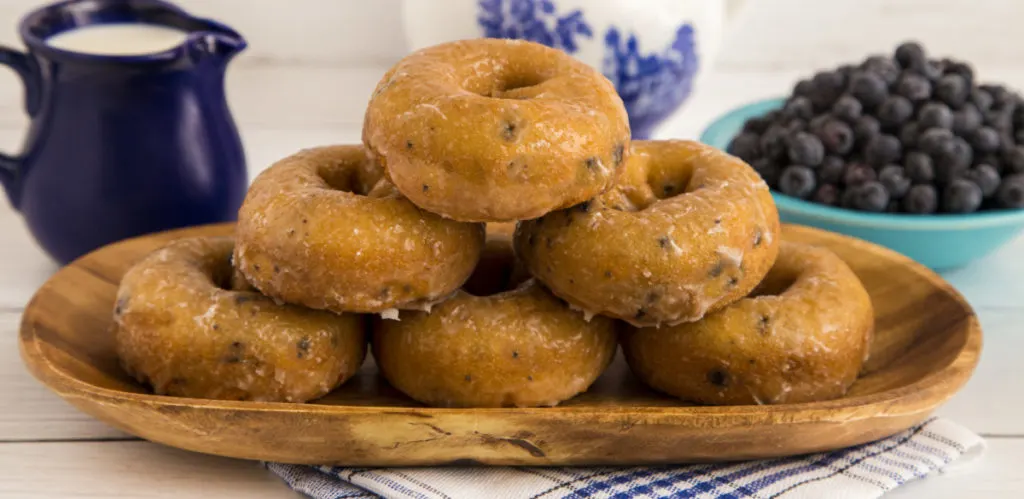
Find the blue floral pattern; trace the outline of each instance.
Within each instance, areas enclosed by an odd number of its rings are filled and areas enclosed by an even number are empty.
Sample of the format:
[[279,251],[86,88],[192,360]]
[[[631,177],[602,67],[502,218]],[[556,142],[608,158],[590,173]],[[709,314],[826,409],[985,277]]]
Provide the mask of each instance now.
[[[634,138],[647,138],[655,126],[676,110],[690,95],[698,66],[693,25],[684,24],[676,30],[675,40],[659,52],[642,54],[636,33],[624,33],[614,26],[610,27],[604,35],[605,54],[601,71],[615,86],[627,109]],[[593,30],[579,9],[560,16],[553,0],[478,0],[479,14],[477,20],[485,37],[496,38],[525,39],[563,50],[571,54],[579,50],[578,37],[593,38]]]
[[577,9],[565,15],[558,16],[553,0],[478,0],[479,11],[478,22],[483,29],[485,37],[498,38],[525,39],[563,50],[569,54],[578,51],[577,36],[592,37],[593,32],[590,26],[585,22],[581,11]]
[[611,27],[605,35],[606,54],[602,71],[613,83],[625,104],[635,137],[644,138],[648,136],[652,128],[671,114],[691,93],[695,74],[698,68],[698,59],[695,51],[694,30],[690,23],[678,27],[674,41],[662,53],[641,54],[636,36],[632,34],[624,38],[617,28]]

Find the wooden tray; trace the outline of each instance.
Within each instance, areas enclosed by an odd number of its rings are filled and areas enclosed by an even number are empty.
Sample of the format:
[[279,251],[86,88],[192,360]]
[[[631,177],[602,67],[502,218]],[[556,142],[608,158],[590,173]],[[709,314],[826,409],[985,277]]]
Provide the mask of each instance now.
[[230,234],[231,226],[208,226],[131,239],[96,251],[60,270],[39,290],[26,309],[20,334],[21,355],[35,377],[81,410],[120,429],[152,441],[199,452],[241,458],[286,462],[362,466],[402,466],[451,464],[536,465],[654,464],[765,458],[836,449],[885,437],[922,421],[966,382],[978,361],[982,340],[979,324],[971,308],[951,286],[929,270],[893,252],[865,242],[809,228],[792,226],[784,228],[784,238],[827,246],[847,260],[869,289],[876,309],[876,339],[870,363],[847,397],[829,402],[772,406],[693,407],[645,388],[629,372],[620,356],[589,391],[555,408],[519,409],[428,409],[402,395],[378,377],[371,358],[354,379],[314,405],[199,400],[151,395],[120,370],[110,332],[115,291],[122,273],[145,254],[179,236]]

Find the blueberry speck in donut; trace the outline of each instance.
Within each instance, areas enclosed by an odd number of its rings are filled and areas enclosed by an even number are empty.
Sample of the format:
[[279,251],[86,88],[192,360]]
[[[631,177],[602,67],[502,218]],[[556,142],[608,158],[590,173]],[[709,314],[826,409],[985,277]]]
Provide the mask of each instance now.
[[310,338],[308,336],[300,339],[296,344],[297,353],[296,354],[297,358],[301,359],[308,355],[311,344]]
[[708,382],[716,386],[723,387],[728,386],[728,375],[725,370],[720,369],[716,369],[708,372],[707,377]]
[[517,129],[517,125],[511,121],[507,121],[502,124],[501,136],[504,140],[510,142],[514,142],[518,136]]

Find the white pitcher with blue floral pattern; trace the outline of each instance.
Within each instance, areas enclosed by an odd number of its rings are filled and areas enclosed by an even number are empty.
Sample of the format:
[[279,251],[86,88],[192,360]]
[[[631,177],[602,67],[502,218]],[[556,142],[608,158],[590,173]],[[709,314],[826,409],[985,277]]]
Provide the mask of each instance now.
[[725,16],[725,0],[405,0],[403,14],[407,38],[413,50],[452,40],[482,37],[527,39],[563,50],[599,70],[614,83],[627,108],[634,139],[649,138],[656,126],[677,110],[690,94],[699,68],[707,66],[717,50]]

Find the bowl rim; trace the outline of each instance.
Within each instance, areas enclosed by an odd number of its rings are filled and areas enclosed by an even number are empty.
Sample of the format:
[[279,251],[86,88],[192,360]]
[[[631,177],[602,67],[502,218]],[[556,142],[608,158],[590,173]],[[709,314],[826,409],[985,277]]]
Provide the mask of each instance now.
[[[802,214],[818,220],[843,223],[847,225],[880,228],[886,228],[906,230],[956,230],[1024,224],[1024,209],[980,212],[968,214],[924,214],[920,215],[862,212],[815,203],[787,195],[773,189],[771,192],[780,211]],[[751,112],[755,109],[766,110],[780,105],[785,101],[786,97],[771,97],[761,99],[732,108],[714,118],[699,135],[700,142],[724,149],[725,144],[715,144],[713,138],[726,135],[725,131],[734,120],[758,115]]]

